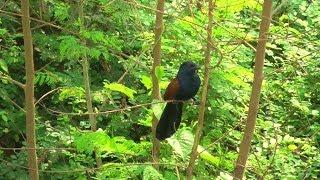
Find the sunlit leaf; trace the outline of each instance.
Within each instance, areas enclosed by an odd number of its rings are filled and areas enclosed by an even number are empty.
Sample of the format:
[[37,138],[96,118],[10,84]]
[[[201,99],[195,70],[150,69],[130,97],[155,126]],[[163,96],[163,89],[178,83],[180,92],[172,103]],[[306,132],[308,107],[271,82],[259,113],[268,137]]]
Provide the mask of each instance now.
[[292,151],[296,150],[298,147],[296,145],[292,144],[290,144],[289,146],[288,144],[288,149]]
[[155,69],[155,74],[159,82],[160,82],[164,74],[164,68],[161,66],[157,66]]
[[120,92],[124,94],[130,98],[134,98],[134,94],[138,93],[134,90],[123,85],[124,84],[114,83],[110,83],[112,84],[105,83],[104,86],[107,90],[108,89],[112,91],[115,91]]
[[143,172],[143,180],[164,180],[163,176],[152,166],[146,166]]
[[148,89],[151,89],[152,87],[152,81],[150,77],[143,75],[140,77],[142,79],[140,80],[143,85]]
[[161,115],[166,104],[167,103],[163,103],[158,100],[154,99],[152,103],[152,110],[157,119],[160,120]]
[[6,63],[3,59],[0,59],[0,72],[2,70],[3,71],[7,73],[8,73],[8,67]]

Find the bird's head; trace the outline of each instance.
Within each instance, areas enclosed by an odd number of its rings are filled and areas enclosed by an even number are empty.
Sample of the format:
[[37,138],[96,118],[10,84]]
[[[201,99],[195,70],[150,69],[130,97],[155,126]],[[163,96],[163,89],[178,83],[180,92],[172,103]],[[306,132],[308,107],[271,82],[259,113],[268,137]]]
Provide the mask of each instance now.
[[180,66],[178,74],[188,74],[193,75],[197,72],[198,68],[196,64],[194,62],[190,61],[185,61],[187,62],[182,63]]

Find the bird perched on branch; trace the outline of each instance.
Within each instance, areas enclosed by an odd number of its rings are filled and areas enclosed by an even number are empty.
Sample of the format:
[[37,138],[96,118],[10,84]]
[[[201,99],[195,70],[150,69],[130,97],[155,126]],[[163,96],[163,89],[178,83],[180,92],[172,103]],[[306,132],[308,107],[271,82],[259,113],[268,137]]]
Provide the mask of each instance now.
[[168,86],[164,95],[164,100],[173,100],[173,102],[168,102],[166,105],[156,128],[156,138],[159,140],[163,140],[173,135],[179,127],[181,120],[183,104],[183,101],[186,101],[194,97],[198,91],[200,86],[200,79],[197,73],[197,68],[196,64],[190,61],[185,61],[187,62],[182,63],[180,67],[176,77],[172,79]]

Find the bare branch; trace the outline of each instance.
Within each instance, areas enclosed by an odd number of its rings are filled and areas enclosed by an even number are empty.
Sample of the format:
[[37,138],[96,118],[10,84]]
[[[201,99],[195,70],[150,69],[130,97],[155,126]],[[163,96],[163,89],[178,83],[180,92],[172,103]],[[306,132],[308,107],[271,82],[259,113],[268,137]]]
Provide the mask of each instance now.
[[0,147],[1,150],[23,150],[21,151],[27,150],[31,150],[29,149],[36,150],[71,150],[75,151],[77,149],[73,148],[54,148],[56,147],[50,148],[44,147],[32,148],[24,147],[18,148],[14,148]]
[[[149,165],[153,165],[156,163],[107,163],[100,167],[94,168],[84,168],[80,169],[64,170],[39,170],[39,172],[48,173],[57,173],[61,174],[66,173],[85,172],[93,172],[102,169],[106,169],[110,167],[119,166],[142,166]],[[0,159],[0,161],[4,163],[9,166],[16,167],[23,169],[30,170],[36,170],[28,167],[13,163],[3,159]],[[180,163],[158,163],[161,165],[169,166],[174,167],[178,166],[181,167],[185,167],[186,164]]]
[[22,111],[25,112],[25,110],[14,101],[9,97],[4,94],[2,94],[6,97],[3,97],[12,103],[12,104]]
[[87,113],[89,112],[83,113],[77,113],[63,112],[55,110],[48,108],[44,105],[41,103],[39,104],[50,112],[54,114],[63,115],[83,116],[91,114],[96,115],[102,115],[112,113],[120,112],[122,111],[134,109],[148,106],[161,103],[172,102],[186,102],[184,101],[175,101],[172,100],[168,101],[162,101],[147,103],[140,104],[123,108],[110,110],[108,111],[99,112]]
[[[31,17],[29,17],[30,20],[41,23],[46,25],[51,26],[57,29],[60,29],[61,30],[77,36],[79,36],[79,34],[67,29],[61,27],[52,23],[41,20]],[[23,17],[23,15],[18,13],[11,12],[5,11],[0,9],[0,13],[2,13],[10,16],[14,16]]]
[[[157,3],[157,7],[155,25],[154,31],[155,37],[152,54],[153,60],[151,73],[152,81],[152,93],[153,99],[160,100],[162,99],[161,96],[160,92],[159,81],[157,78],[155,71],[157,67],[161,65],[161,40],[164,27],[163,26],[163,20],[164,8],[165,0],[158,0]],[[152,157],[154,165],[153,165],[156,169],[160,169],[159,168],[158,162],[159,164],[160,143],[159,141],[156,137],[156,128],[158,123],[158,119],[156,118],[155,114],[153,114],[152,121],[152,141],[153,145],[152,150]]]
[[35,104],[36,106],[40,101],[41,103],[41,100],[45,98],[45,97],[58,90],[62,88],[61,87],[57,87],[59,88],[56,88],[46,93],[37,100]]
[[245,168],[249,153],[252,139],[256,122],[257,113],[258,113],[260,97],[261,89],[263,78],[263,70],[265,55],[266,45],[267,39],[267,35],[271,21],[271,16],[272,0],[265,0],[263,5],[262,20],[260,26],[259,40],[258,42],[255,60],[254,76],[252,89],[252,93],[250,99],[249,108],[248,112],[246,125],[244,133],[243,138],[240,145],[239,155],[236,163],[236,167],[234,173],[236,179],[242,179],[244,174]]
[[20,82],[15,80],[8,76],[4,76],[0,74],[0,78],[8,81],[11,83],[16,85],[23,89],[25,89],[25,85]]
[[207,95],[209,82],[210,72],[211,70],[210,65],[211,57],[211,53],[213,49],[212,31],[213,23],[213,12],[215,4],[212,0],[209,0],[208,20],[207,33],[207,43],[205,52],[204,63],[205,68],[204,73],[204,80],[201,97],[201,102],[198,117],[198,124],[196,132],[192,149],[189,162],[187,169],[187,180],[191,180],[192,178],[193,171],[195,164],[195,160],[197,159],[198,155],[197,149],[200,142],[200,139],[202,132],[204,121],[204,115],[206,107]]

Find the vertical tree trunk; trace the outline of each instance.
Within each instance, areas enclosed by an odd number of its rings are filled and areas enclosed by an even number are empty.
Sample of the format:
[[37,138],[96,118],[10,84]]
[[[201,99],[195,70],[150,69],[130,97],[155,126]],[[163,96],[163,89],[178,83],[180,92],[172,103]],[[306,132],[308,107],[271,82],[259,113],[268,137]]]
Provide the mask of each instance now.
[[240,145],[240,150],[238,158],[236,163],[235,174],[235,179],[242,179],[247,161],[250,148],[250,144],[253,136],[259,105],[260,95],[263,78],[263,70],[265,54],[265,50],[267,39],[267,35],[271,20],[272,0],[265,0],[263,6],[262,19],[260,27],[260,31],[255,60],[254,77],[253,82],[252,93],[250,99],[249,109],[243,139]]
[[[84,55],[82,59],[83,73],[83,78],[85,90],[86,100],[87,107],[89,115],[89,119],[91,126],[91,130],[95,132],[97,130],[95,114],[94,116],[93,112],[92,99],[90,87],[89,70],[89,68],[90,66],[86,55]],[[85,1],[86,0],[81,0],[79,3],[79,9],[80,27],[80,31],[85,30],[85,24],[83,8]],[[102,164],[101,157],[100,159],[100,155],[95,149],[95,155],[97,166],[98,167],[100,167]],[[82,45],[85,46],[86,46],[86,41],[83,37],[81,40]]]
[[204,82],[202,90],[201,101],[199,113],[198,118],[198,124],[195,136],[194,143],[192,148],[191,155],[187,169],[187,179],[190,180],[192,179],[193,169],[194,169],[195,161],[198,157],[197,148],[199,144],[204,122],[204,115],[206,106],[207,93],[211,67],[210,69],[211,54],[213,42],[212,39],[213,16],[212,13],[214,8],[214,4],[213,0],[209,0],[208,22],[207,31],[207,42],[204,61],[205,68],[204,75]]
[[25,60],[26,77],[25,96],[26,123],[26,135],[27,139],[28,157],[29,179],[34,180],[39,179],[39,175],[37,162],[36,149],[35,120],[34,92],[34,77],[35,73],[34,70],[33,53],[33,49],[31,32],[30,25],[29,4],[29,0],[21,0],[22,24],[24,38]]
[[40,20],[43,20],[43,15],[45,12],[45,4],[44,0],[39,0],[39,12]]
[[[155,40],[153,52],[153,61],[152,72],[151,72],[153,88],[152,93],[154,99],[156,99],[161,100],[161,96],[160,92],[159,83],[155,73],[156,66],[160,66],[161,62],[161,38],[163,30],[163,20],[164,4],[165,0],[158,0],[157,5],[156,21],[155,28]],[[152,156],[155,169],[159,169],[159,164],[158,166],[159,158],[160,143],[156,138],[156,128],[158,121],[154,114],[153,116],[152,125],[152,133],[153,141]]]

